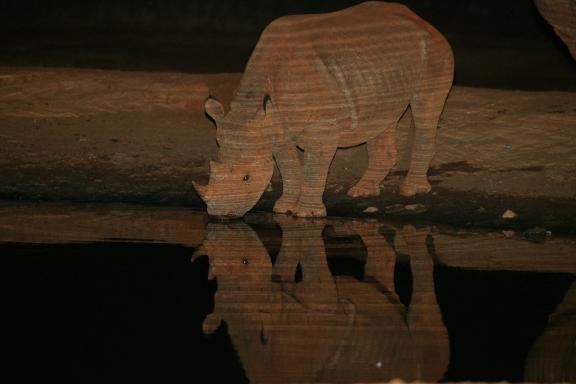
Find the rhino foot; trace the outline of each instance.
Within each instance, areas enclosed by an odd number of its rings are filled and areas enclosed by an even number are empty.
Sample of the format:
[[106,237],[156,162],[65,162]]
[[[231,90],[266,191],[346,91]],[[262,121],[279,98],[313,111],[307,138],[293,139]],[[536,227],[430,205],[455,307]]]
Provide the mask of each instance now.
[[281,197],[276,202],[273,208],[273,212],[286,214],[295,212],[297,205],[297,201],[292,200]]
[[322,204],[311,206],[306,206],[298,205],[294,211],[292,212],[294,216],[303,218],[324,217],[326,216],[326,207]]
[[359,197],[364,197],[379,196],[380,192],[379,183],[374,182],[370,181],[364,181],[362,180],[354,186],[348,190],[347,195],[354,198]]
[[427,193],[431,191],[431,186],[427,179],[425,178],[417,180],[406,178],[400,187],[400,194],[406,197],[413,196],[419,193]]

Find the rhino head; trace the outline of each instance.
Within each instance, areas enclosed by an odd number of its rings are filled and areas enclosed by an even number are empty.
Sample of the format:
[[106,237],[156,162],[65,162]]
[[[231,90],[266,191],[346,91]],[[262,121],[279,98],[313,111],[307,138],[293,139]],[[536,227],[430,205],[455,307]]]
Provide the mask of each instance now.
[[218,161],[210,161],[210,176],[208,185],[203,186],[193,182],[194,187],[207,206],[209,216],[233,218],[241,217],[256,204],[267,187],[271,179],[273,172],[272,146],[270,137],[271,115],[271,108],[266,106],[266,101],[258,108],[243,108],[237,105],[233,105],[231,110],[226,115],[221,103],[214,99],[210,98],[205,102],[205,111],[216,123],[217,131],[216,136],[219,147]]
[[227,321],[232,340],[244,337],[245,333],[255,327],[249,327],[251,320],[249,316],[237,315],[244,313],[270,313],[270,305],[272,264],[268,253],[255,231],[247,224],[242,221],[209,223],[206,229],[206,235],[201,245],[197,248],[192,257],[192,262],[204,255],[208,256],[209,265],[208,280],[217,279],[217,288],[214,298],[214,312],[207,316],[203,324],[204,332],[209,333],[215,332],[223,319]]

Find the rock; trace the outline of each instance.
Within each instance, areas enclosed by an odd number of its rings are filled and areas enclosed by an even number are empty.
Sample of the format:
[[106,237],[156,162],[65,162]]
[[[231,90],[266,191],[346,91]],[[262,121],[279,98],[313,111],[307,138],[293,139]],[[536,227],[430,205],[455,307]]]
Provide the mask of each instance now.
[[384,210],[386,214],[398,214],[404,211],[404,205],[400,204],[393,204],[395,205],[386,206]]
[[408,204],[410,205],[405,205],[404,208],[407,212],[408,211],[415,213],[419,213],[424,212],[428,209],[422,204]]
[[362,212],[367,213],[376,213],[380,210],[378,208],[371,206],[372,207],[368,207]]
[[398,204],[387,206],[384,210],[385,214],[402,215],[409,215],[418,214],[427,211],[426,205],[420,204],[410,204],[406,205]]
[[505,219],[513,219],[518,216],[517,215],[517,214],[511,210],[507,210],[503,213],[502,218]]
[[507,239],[515,237],[514,236],[515,232],[511,230],[503,230],[502,233]]
[[544,241],[546,237],[550,237],[552,233],[544,228],[538,227],[534,227],[528,229],[523,232],[523,236],[528,239],[532,241],[540,242]]

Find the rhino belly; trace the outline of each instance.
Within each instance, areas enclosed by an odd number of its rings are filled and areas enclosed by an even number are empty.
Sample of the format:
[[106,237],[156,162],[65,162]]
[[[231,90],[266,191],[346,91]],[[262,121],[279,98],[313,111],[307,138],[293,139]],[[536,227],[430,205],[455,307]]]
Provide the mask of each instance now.
[[370,91],[365,88],[352,92],[348,89],[344,88],[339,89],[337,93],[332,93],[327,96],[325,91],[320,97],[308,92],[305,97],[296,102],[293,97],[290,104],[279,105],[284,125],[291,134],[298,146],[304,149],[307,147],[309,139],[314,136],[314,131],[320,131],[319,127],[325,127],[328,123],[334,128],[334,134],[339,136],[338,147],[348,147],[362,144],[374,138],[387,129],[393,128],[407,108],[413,93],[413,87],[398,89],[382,89]]

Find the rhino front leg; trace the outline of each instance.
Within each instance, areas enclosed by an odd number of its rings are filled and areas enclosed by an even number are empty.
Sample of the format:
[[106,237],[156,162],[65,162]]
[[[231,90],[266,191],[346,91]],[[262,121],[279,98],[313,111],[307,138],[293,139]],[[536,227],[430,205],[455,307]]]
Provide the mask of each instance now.
[[283,186],[283,192],[281,197],[276,202],[274,206],[273,211],[277,213],[286,213],[295,212],[295,211],[300,194],[302,182],[301,164],[299,159],[297,147],[293,143],[289,143],[275,150],[274,155],[277,164],[281,174]]
[[307,144],[305,149],[302,173],[303,180],[299,199],[295,210],[293,214],[298,217],[322,217],[326,216],[326,208],[323,202],[323,195],[325,188],[328,170],[337,149],[338,141],[338,135],[332,126],[327,127],[329,128],[316,130],[312,138],[306,138],[305,142]]
[[387,176],[392,167],[396,164],[397,154],[397,150],[395,133],[396,123],[395,123],[375,138],[367,142],[368,156],[369,160],[368,167],[362,178],[346,193],[352,197],[363,197],[376,196],[380,195],[380,190],[379,186],[381,181]]

